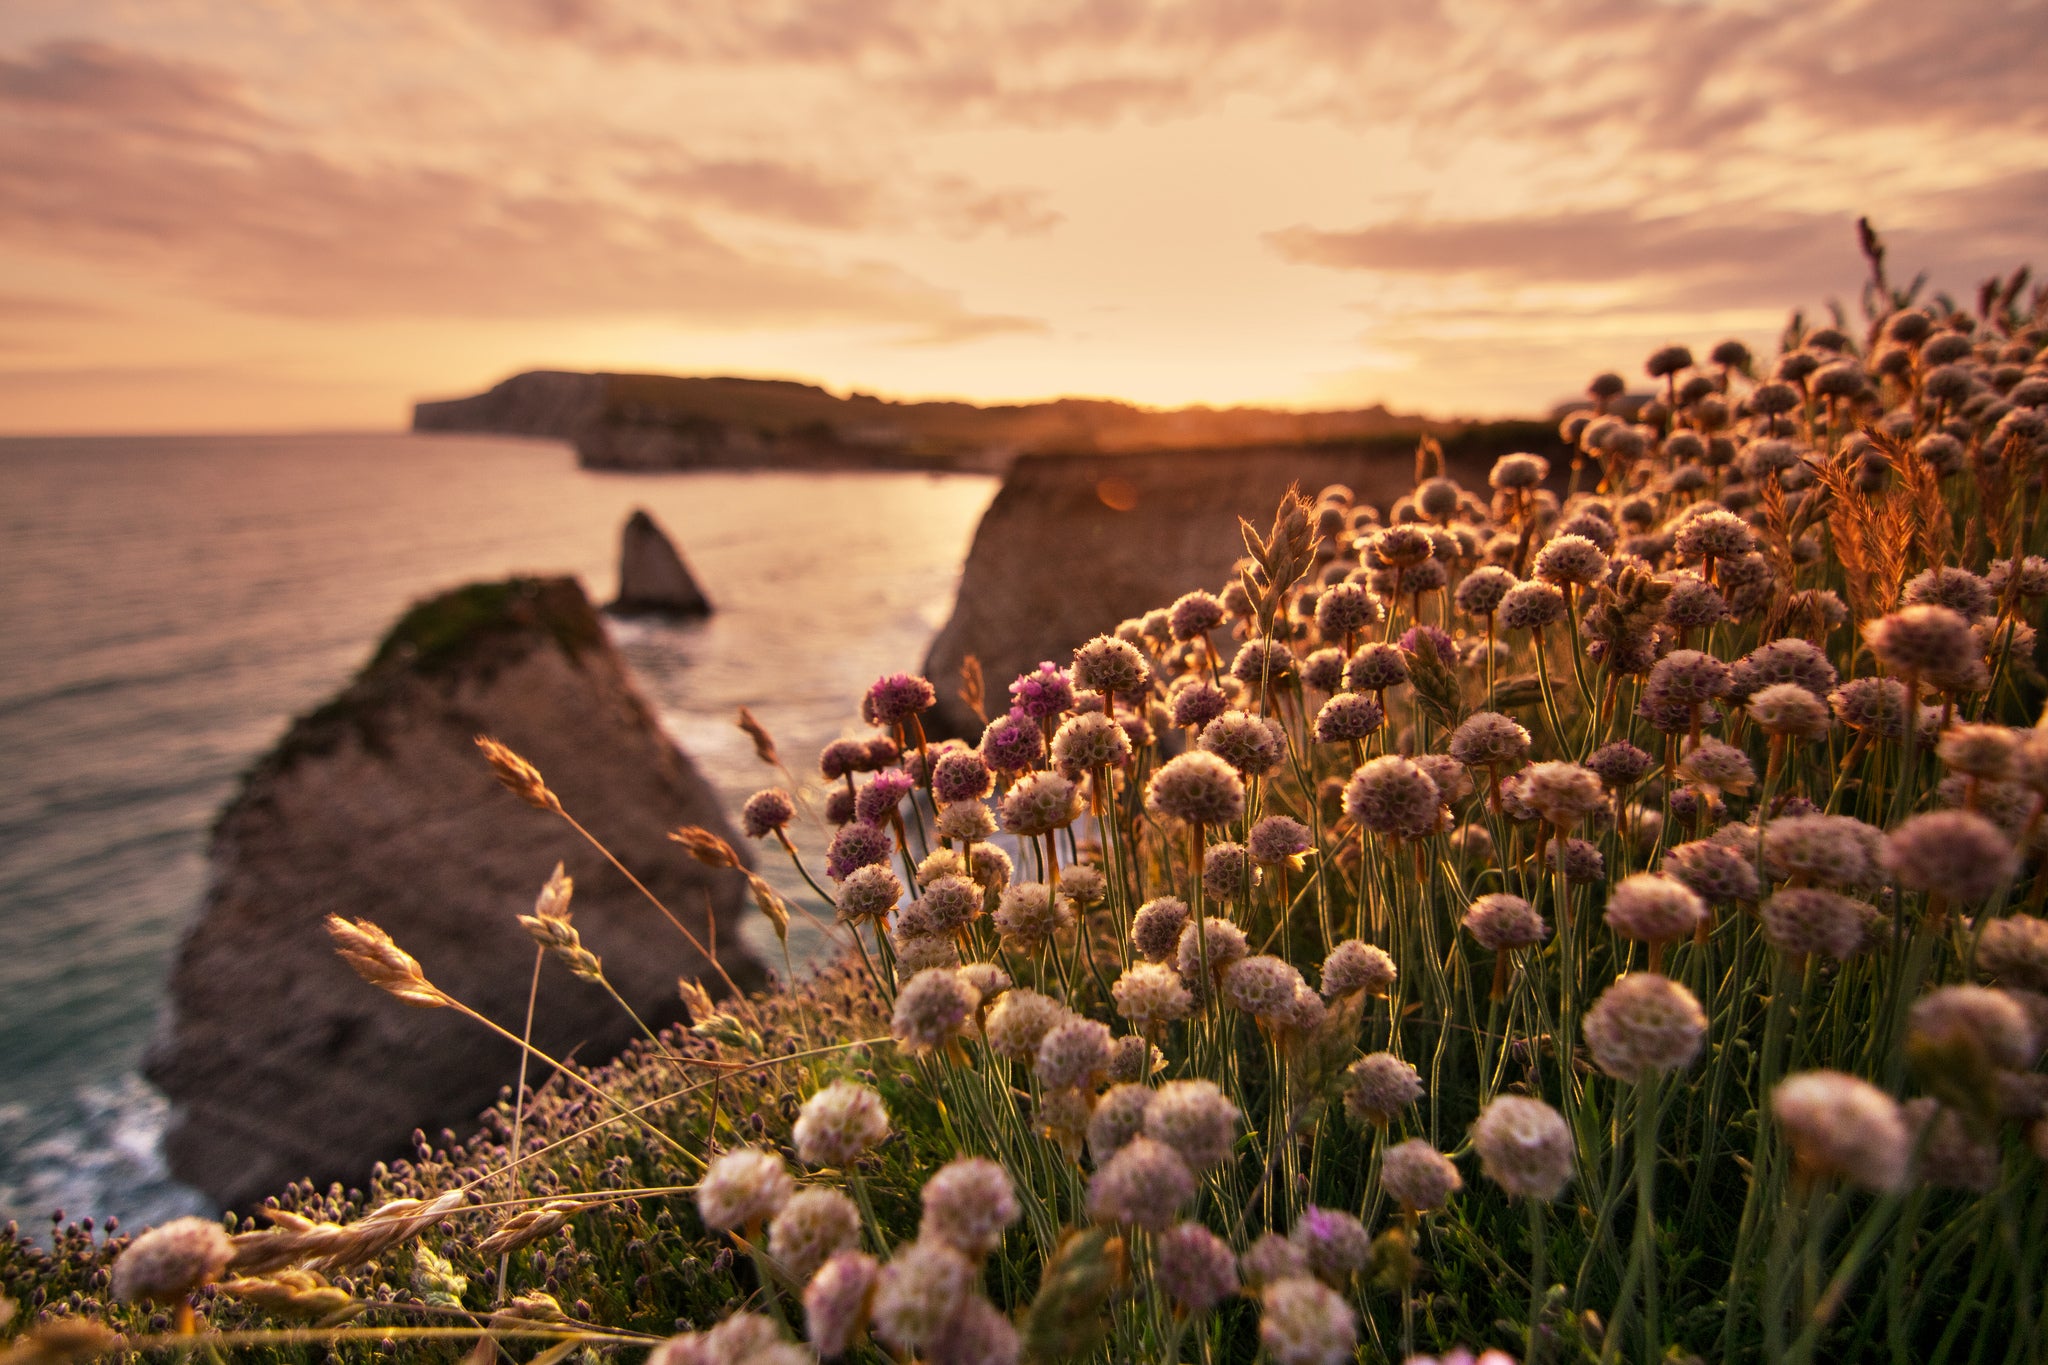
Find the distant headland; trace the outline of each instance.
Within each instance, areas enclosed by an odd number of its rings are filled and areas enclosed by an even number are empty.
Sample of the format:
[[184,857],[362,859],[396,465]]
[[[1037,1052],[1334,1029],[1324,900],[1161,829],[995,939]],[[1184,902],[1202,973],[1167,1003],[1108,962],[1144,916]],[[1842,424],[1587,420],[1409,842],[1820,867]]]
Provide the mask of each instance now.
[[479,432],[557,437],[572,442],[583,466],[602,469],[655,470],[714,468],[874,468],[1000,473],[1020,454],[1096,454],[1144,451],[1352,444],[1411,446],[1424,433],[1450,440],[1481,427],[1530,426],[1532,436],[1542,423],[1487,424],[1396,414],[1379,405],[1341,411],[1301,412],[1253,408],[1147,409],[1112,400],[1066,398],[1034,404],[983,406],[962,402],[899,402],[857,392],[842,398],[818,386],[786,380],[549,371],[514,374],[480,395],[416,403],[413,430]]

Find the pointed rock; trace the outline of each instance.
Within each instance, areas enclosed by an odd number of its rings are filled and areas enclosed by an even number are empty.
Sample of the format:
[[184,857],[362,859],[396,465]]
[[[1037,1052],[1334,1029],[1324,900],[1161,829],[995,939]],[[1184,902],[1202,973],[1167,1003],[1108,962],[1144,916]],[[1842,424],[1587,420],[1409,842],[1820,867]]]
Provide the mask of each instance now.
[[[430,981],[516,1034],[524,1022],[536,947],[513,917],[528,913],[558,859],[574,879],[573,924],[620,994],[657,1029],[680,1018],[679,973],[722,995],[725,981],[630,883],[557,816],[528,807],[496,783],[473,738],[489,733],[534,764],[571,814],[602,839],[746,989],[763,979],[737,933],[747,894],[741,873],[701,867],[664,836],[681,823],[731,834],[711,789],[658,726],[573,578],[475,584],[420,603],[405,614],[359,676],[330,702],[299,720],[249,775],[214,827],[208,896],[174,966],[168,1016],[146,1068],[175,1106],[166,1146],[172,1172],[230,1206],[246,1206],[297,1178],[362,1185],[375,1161],[408,1155],[412,1131],[468,1130],[518,1071],[518,1050],[450,1009],[414,1009],[362,982],[336,955],[322,922],[328,914],[374,921],[419,960]],[[640,1034],[614,1001],[551,959],[542,968],[533,1042],[553,1057],[603,1063]],[[536,1063],[528,1082],[545,1083],[549,1069]]]
[[676,616],[705,616],[713,610],[669,537],[645,509],[635,509],[622,531],[618,596],[607,609],[618,614],[656,614]]

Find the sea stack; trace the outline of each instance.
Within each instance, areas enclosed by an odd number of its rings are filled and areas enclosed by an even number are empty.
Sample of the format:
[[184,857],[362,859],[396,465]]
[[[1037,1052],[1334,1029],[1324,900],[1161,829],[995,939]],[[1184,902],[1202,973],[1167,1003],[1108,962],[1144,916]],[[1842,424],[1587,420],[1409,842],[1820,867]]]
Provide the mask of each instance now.
[[694,580],[673,542],[646,509],[635,509],[622,531],[618,596],[607,609],[619,615],[650,614],[697,618],[711,613],[712,606]]
[[[406,612],[355,680],[331,701],[301,719],[253,770],[214,827],[209,893],[174,967],[169,1012],[146,1069],[175,1106],[166,1145],[172,1173],[230,1206],[246,1206],[297,1178],[360,1184],[376,1160],[406,1155],[413,1130],[467,1129],[517,1073],[518,1050],[450,1009],[414,1009],[364,983],[337,957],[322,924],[329,914],[374,921],[419,961],[434,984],[517,1034],[524,1020],[536,948],[519,923],[559,859],[574,879],[573,923],[613,986],[656,1029],[680,1018],[677,976],[697,977],[715,995],[763,980],[737,933],[746,902],[743,875],[701,867],[664,836],[678,825],[700,825],[732,838],[709,786],[661,730],[574,579],[548,578],[471,585],[422,602]],[[639,1031],[604,991],[548,960],[542,967],[533,1042],[550,1055],[590,1064],[608,1060]],[[528,806],[497,783],[473,740],[488,733],[531,762],[557,796],[721,961],[715,967],[559,816]]]

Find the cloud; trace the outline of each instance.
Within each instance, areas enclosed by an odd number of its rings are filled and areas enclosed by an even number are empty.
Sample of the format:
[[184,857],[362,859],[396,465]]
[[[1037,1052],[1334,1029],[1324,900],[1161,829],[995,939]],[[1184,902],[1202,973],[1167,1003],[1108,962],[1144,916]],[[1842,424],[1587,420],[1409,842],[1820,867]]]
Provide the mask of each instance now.
[[1496,285],[1630,285],[1640,302],[1737,305],[1779,301],[1858,268],[1852,215],[1770,212],[1751,205],[1705,215],[1658,215],[1620,208],[1448,221],[1409,219],[1336,232],[1297,225],[1268,234],[1267,241],[1288,261],[1334,268],[1439,277],[1471,276]]
[[[683,325],[736,327],[862,324],[906,329],[918,337],[984,326],[955,297],[885,263],[833,263],[719,237],[674,203],[444,165],[342,156],[316,147],[263,112],[224,75],[115,49],[60,43],[0,66],[0,235],[17,247],[163,273],[207,298],[251,311],[334,317],[470,317],[654,316]],[[861,210],[860,190],[765,163],[703,163],[686,172],[699,195],[816,222],[853,221]]]

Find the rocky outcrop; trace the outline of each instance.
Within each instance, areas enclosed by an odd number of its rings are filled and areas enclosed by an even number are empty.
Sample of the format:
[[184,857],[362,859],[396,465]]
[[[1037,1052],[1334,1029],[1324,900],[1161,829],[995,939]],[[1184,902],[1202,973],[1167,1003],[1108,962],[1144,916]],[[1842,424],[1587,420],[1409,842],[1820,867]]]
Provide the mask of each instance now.
[[607,610],[623,615],[648,614],[697,618],[711,613],[711,605],[695,581],[673,542],[645,509],[635,509],[622,531],[618,594]]
[[604,409],[606,386],[602,376],[578,372],[534,371],[511,376],[482,394],[453,399],[425,401],[415,404],[413,426],[417,431],[454,431],[543,436],[572,439],[598,421]]
[[[597,834],[718,957],[742,989],[762,979],[737,934],[744,878],[698,866],[663,836],[680,823],[727,831],[711,789],[660,730],[576,581],[560,577],[474,585],[419,603],[403,617],[358,677],[333,701],[298,721],[251,773],[213,831],[210,891],[174,967],[169,1012],[146,1069],[175,1105],[166,1151],[174,1174],[230,1205],[244,1205],[296,1178],[360,1182],[376,1160],[404,1154],[413,1129],[465,1128],[516,1074],[517,1050],[447,1009],[413,1009],[363,984],[335,954],[321,923],[328,913],[374,920],[417,957],[434,983],[516,1032],[524,1017],[535,948],[517,923],[559,859],[575,878],[574,923],[620,993],[656,1027],[678,1018],[677,975],[699,976],[717,994],[724,980],[633,887],[557,817],[529,808],[496,784],[472,737],[490,733],[535,764],[571,813]],[[606,1060],[638,1032],[600,988],[572,978],[551,960],[543,969],[535,1044],[555,1057]]]
[[[1220,591],[1243,549],[1237,518],[1245,517],[1264,530],[1285,490],[1295,482],[1310,496],[1334,482],[1347,485],[1359,500],[1383,507],[1414,488],[1413,438],[1361,445],[1174,452],[1104,456],[1026,456],[1016,461],[976,530],[951,615],[936,637],[923,667],[940,695],[935,731],[975,739],[981,724],[957,697],[962,662],[971,653],[981,662],[991,714],[1006,704],[1009,680],[1045,659],[1065,664],[1076,646],[1195,587]],[[1494,456],[1511,448],[1544,451],[1555,435],[1533,423],[1502,423],[1457,434],[1444,442],[1449,473],[1481,491]]]

